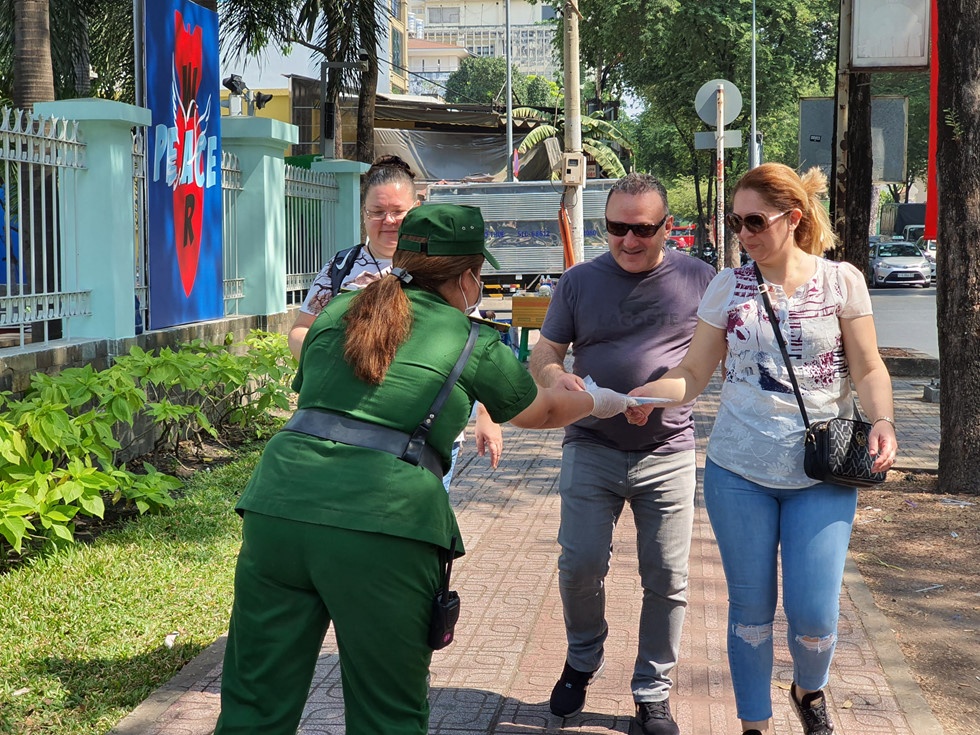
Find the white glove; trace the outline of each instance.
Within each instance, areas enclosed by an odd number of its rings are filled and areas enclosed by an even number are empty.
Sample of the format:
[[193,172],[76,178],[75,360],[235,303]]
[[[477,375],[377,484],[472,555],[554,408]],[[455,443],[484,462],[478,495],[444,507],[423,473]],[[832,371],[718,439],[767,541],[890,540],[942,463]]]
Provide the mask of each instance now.
[[625,412],[628,404],[626,395],[610,389],[595,386],[587,389],[594,401],[594,405],[591,415],[600,419],[606,419],[611,418],[621,413]]

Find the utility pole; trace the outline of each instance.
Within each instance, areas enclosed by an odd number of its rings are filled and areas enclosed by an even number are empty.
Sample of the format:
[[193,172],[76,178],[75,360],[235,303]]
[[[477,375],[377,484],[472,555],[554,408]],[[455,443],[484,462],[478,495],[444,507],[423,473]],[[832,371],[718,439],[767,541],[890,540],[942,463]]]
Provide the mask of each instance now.
[[[564,28],[564,111],[565,121],[564,142],[566,154],[572,153],[581,156],[582,149],[580,91],[579,44],[579,21],[581,17],[576,0],[565,0],[563,16]],[[582,190],[585,184],[565,185],[563,200],[569,217],[572,236],[572,250],[576,264],[584,261],[584,232]],[[582,167],[584,174],[584,161]]]
[[715,237],[716,243],[717,269],[720,271],[727,266],[724,217],[725,203],[725,186],[724,171],[725,155],[724,151],[725,113],[724,86],[718,83],[716,93],[716,115],[717,119],[716,138],[716,179],[717,183]]
[[839,237],[843,240],[847,195],[848,163],[847,129],[848,125],[848,106],[850,94],[851,72],[850,68],[852,17],[852,0],[841,0],[838,42],[838,52],[835,106],[834,144],[832,154],[832,168],[830,184],[830,212],[832,224]]
[[511,19],[510,15],[511,5],[510,0],[505,0],[505,49],[506,71],[506,123],[507,129],[506,133],[507,155],[506,159],[507,181],[511,182],[515,180],[513,163],[514,157],[512,99],[511,36]]
[[758,141],[756,106],[756,38],[757,34],[756,19],[756,1],[752,0],[752,28],[751,51],[751,100],[750,125],[749,168],[753,169],[760,164]]

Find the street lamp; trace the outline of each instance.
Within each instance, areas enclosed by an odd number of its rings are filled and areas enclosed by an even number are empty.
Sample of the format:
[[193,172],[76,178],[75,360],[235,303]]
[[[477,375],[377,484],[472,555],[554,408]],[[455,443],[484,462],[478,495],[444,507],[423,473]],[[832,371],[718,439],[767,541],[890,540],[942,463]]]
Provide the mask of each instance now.
[[221,105],[228,108],[231,116],[243,116],[243,99],[247,106],[246,108],[248,116],[254,116],[256,108],[261,109],[272,99],[273,95],[251,90],[239,74],[232,74],[221,82],[230,93],[227,104],[222,101]]

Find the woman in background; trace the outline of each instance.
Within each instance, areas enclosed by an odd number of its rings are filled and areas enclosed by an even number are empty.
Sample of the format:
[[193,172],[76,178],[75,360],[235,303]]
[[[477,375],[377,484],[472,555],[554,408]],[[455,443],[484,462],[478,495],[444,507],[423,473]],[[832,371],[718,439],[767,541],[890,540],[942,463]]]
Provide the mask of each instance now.
[[[364,229],[367,235],[366,242],[338,252],[315,277],[288,335],[288,342],[291,353],[298,361],[305,337],[316,317],[341,290],[358,290],[390,273],[397,242],[399,226],[409,210],[419,205],[414,181],[416,174],[406,162],[397,155],[385,155],[376,159],[364,177],[362,192],[363,201],[362,212]],[[479,456],[489,455],[492,468],[496,468],[503,450],[502,428],[491,419],[483,405],[476,404],[474,439]],[[444,487],[448,493],[464,435],[462,431],[453,444],[451,465],[444,478]]]

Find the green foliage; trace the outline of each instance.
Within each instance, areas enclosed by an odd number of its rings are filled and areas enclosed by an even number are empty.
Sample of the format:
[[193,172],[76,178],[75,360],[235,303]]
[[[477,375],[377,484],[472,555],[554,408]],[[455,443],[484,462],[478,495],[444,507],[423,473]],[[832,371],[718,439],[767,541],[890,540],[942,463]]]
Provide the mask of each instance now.
[[[0,733],[7,735],[103,735],[227,629],[236,557],[241,541],[241,521],[232,509],[260,454],[246,449],[231,463],[195,473],[166,513],[141,515],[102,532],[89,543],[72,545],[59,552],[8,568],[0,577]],[[163,643],[172,632],[178,633],[172,649]]]
[[675,178],[672,182],[664,182],[667,190],[670,211],[676,222],[689,222],[697,220],[698,210],[693,177],[685,176]]
[[[133,436],[131,429],[141,423],[158,437],[155,448],[178,452],[181,439],[201,440],[204,434],[214,437],[231,427],[247,429],[260,437],[271,425],[269,410],[289,408],[288,386],[293,367],[284,336],[253,332],[243,345],[213,345],[197,340],[174,351],[166,347],[156,355],[135,347],[106,371],[96,372],[91,366],[67,369],[56,375],[35,374],[28,394],[16,401],[9,392],[0,396],[0,562],[8,553],[60,547],[73,541],[76,515],[103,517],[106,501],[131,503],[143,514],[172,505],[172,494],[182,483],[144,462],[140,472],[129,470],[117,458],[142,436]],[[128,436],[125,447],[119,439]]]
[[[752,27],[750,0],[711,0],[695,3],[618,0],[580,0],[584,21],[580,24],[582,57],[601,96],[623,89],[633,89],[645,104],[645,111],[632,121],[621,126],[635,140],[635,168],[652,172],[666,182],[687,176],[701,191],[700,216],[711,213],[705,184],[713,171],[713,151],[694,150],[694,133],[708,130],[694,109],[694,94],[707,81],[720,78],[731,80],[743,94],[742,112],[728,128],[742,131],[747,141],[750,120]],[[757,86],[756,90],[757,126],[765,135],[765,159],[797,165],[798,97],[831,93],[834,76],[838,4],[827,0],[804,4],[791,0],[776,0],[758,7],[756,43]],[[748,148],[728,150],[727,178],[732,182],[747,169]]]
[[[603,119],[601,113],[595,113],[591,116],[582,116],[581,121],[583,150],[593,158],[608,178],[620,178],[626,175],[626,171],[614,147],[628,152],[632,147],[632,143],[627,133],[615,124]],[[512,113],[515,118],[539,120],[543,121],[522,139],[517,151],[522,154],[543,143],[546,139],[554,137],[563,142],[565,118],[563,114],[556,113],[548,115],[535,109],[522,107],[514,109]]]
[[[93,96],[134,102],[133,4],[106,0],[49,0],[50,42],[56,99]],[[13,52],[14,2],[0,2],[0,97],[12,97],[14,66]],[[91,70],[93,76],[91,80],[79,77]]]
[[536,75],[529,75],[523,99],[523,105],[535,107],[554,108],[562,103],[561,87],[555,82]]
[[[462,103],[493,103],[505,105],[506,61],[500,57],[468,57],[461,62],[459,68],[449,75],[444,93],[447,102]],[[511,83],[513,102],[517,104],[537,107],[552,108],[561,103],[561,91],[557,83],[535,75],[525,75],[512,65],[511,72]]]

